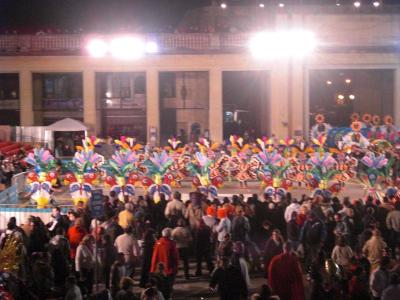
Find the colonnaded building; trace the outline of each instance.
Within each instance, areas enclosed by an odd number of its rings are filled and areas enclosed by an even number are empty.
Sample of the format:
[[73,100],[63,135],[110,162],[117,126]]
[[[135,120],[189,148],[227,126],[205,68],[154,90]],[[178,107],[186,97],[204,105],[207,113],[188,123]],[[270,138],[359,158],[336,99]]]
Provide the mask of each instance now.
[[[334,126],[348,126],[352,112],[367,113],[381,116],[392,115],[396,124],[400,122],[400,6],[383,6],[379,9],[348,6],[332,7],[315,6],[260,9],[256,7],[227,7],[211,6],[189,12],[172,33],[122,34],[51,34],[42,32],[32,35],[6,34],[0,36],[0,124],[16,126],[44,126],[66,117],[82,121],[89,127],[91,134],[117,136],[121,134],[138,137],[143,142],[152,138],[162,142],[170,136],[185,136],[189,139],[203,134],[215,141],[221,141],[232,133],[260,135],[293,136],[306,136],[318,113],[324,114],[328,123]],[[311,40],[295,37],[289,41],[282,53],[273,53],[274,43],[263,45],[258,56],[251,52],[250,43],[257,32],[284,32],[301,29],[312,33],[317,47],[307,55],[293,55],[307,47]],[[122,36],[131,40],[113,52],[107,51],[118,43],[114,39]],[[147,53],[136,53],[140,41],[145,42]]]

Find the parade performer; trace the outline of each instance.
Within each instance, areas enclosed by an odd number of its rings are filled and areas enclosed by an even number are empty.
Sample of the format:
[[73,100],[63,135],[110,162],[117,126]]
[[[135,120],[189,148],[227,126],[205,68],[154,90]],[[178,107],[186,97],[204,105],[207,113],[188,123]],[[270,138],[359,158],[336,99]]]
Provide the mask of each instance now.
[[191,158],[190,155],[187,155],[184,153],[185,149],[183,143],[175,138],[171,138],[173,139],[168,139],[168,146],[164,148],[169,154],[173,161],[173,163],[170,168],[170,170],[174,177],[174,181],[172,183],[174,187],[181,187],[181,182],[184,178],[188,176],[188,173],[186,169],[186,164],[190,162]]
[[362,149],[366,149],[369,145],[369,141],[361,132],[363,124],[359,121],[353,121],[351,125],[351,127],[352,131],[346,134],[343,138],[343,146],[354,148],[354,147]]
[[265,140],[258,139],[257,141],[263,150],[253,156],[260,164],[259,176],[262,182],[262,187],[265,187],[264,193],[269,195],[274,202],[280,202],[281,197],[285,195],[288,188],[290,188],[292,184],[291,180],[286,177],[286,173],[291,166],[290,162],[286,159],[275,149],[270,146],[267,150]]
[[106,170],[107,176],[105,181],[106,185],[110,186],[110,191],[114,191],[120,201],[124,201],[125,196],[131,196],[135,195],[135,186],[140,180],[141,175],[138,166],[139,156],[136,150],[139,148],[132,147],[132,140],[129,138],[121,138],[121,140],[115,140],[116,144],[120,146],[108,161],[109,162],[102,167]]
[[168,201],[171,196],[171,185],[174,181],[174,177],[169,170],[174,161],[170,157],[165,150],[160,153],[155,152],[149,155],[148,159],[144,161],[143,165],[145,168],[145,172],[147,176],[142,179],[142,185],[146,192],[152,197],[154,202],[157,203],[160,201],[160,194],[163,193]]
[[315,120],[316,124],[311,128],[311,139],[317,139],[321,137],[322,136],[326,136],[331,128],[331,126],[327,123],[325,123],[325,119],[324,115],[320,114],[318,114],[315,116]]
[[240,181],[240,187],[247,187],[247,180],[253,180],[257,178],[257,170],[258,164],[255,164],[248,160],[251,156],[252,152],[251,152],[249,144],[243,144],[243,138],[235,135],[231,135],[229,139],[231,143],[231,154],[227,162],[226,170],[229,170],[229,174],[234,176],[236,180]]
[[341,190],[342,186],[339,182],[332,183],[332,181],[336,180],[337,176],[340,172],[337,167],[338,165],[337,161],[333,158],[332,153],[325,151],[324,146],[327,137],[321,137],[318,140],[314,139],[313,141],[318,147],[317,151],[311,154],[309,159],[307,160],[306,173],[306,177],[307,183],[309,188],[313,189],[312,193],[312,197],[319,195],[329,198],[334,194],[336,194]]
[[379,133],[377,133],[377,138],[381,139],[385,139],[391,143],[393,144],[396,143],[397,139],[398,139],[397,134],[397,130],[393,123],[393,119],[390,115],[386,115],[383,120],[384,124],[380,126],[379,131]]
[[55,164],[55,160],[49,151],[42,148],[35,148],[33,152],[29,153],[25,160],[29,164],[35,168],[27,174],[27,181],[30,185],[29,195],[30,195],[32,201],[40,208],[44,208],[49,204],[50,200],[50,194],[52,187],[52,180],[54,184],[56,180]]
[[94,147],[98,142],[98,138],[93,137],[82,140],[82,147],[78,146],[75,154],[69,166],[70,171],[65,177],[64,182],[69,184],[69,189],[74,205],[76,205],[80,202],[87,203],[91,196],[91,192],[93,189],[93,185],[97,183],[98,179],[97,178],[98,167],[104,162],[104,158],[100,155],[94,152]]
[[362,184],[364,185],[365,195],[374,195],[376,199],[381,199],[382,195],[382,188],[381,184],[385,178],[385,173],[390,167],[390,163],[388,159],[382,154],[376,156],[374,152],[368,152],[360,161],[364,167],[360,168],[358,172],[358,177]]
[[196,152],[193,159],[187,166],[188,171],[194,176],[192,183],[194,187],[198,188],[198,191],[207,196],[211,196],[215,198],[218,196],[218,188],[222,185],[223,179],[219,177],[210,178],[210,171],[212,168],[213,161],[205,154],[201,152]]

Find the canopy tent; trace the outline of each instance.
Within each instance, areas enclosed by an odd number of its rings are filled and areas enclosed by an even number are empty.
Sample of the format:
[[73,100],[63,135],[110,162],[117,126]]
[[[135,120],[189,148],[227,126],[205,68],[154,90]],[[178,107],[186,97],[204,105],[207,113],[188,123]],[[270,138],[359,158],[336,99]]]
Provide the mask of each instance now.
[[66,131],[70,132],[71,131],[85,131],[85,135],[88,127],[83,124],[83,123],[77,120],[69,118],[64,119],[56,122],[46,127],[46,130],[53,131]]

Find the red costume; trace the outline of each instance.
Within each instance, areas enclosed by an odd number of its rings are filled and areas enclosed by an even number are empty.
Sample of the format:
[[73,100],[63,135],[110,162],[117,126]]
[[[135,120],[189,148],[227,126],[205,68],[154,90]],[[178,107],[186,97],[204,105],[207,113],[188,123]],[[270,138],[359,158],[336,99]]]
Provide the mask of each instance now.
[[163,263],[165,270],[165,275],[175,275],[178,271],[178,266],[179,256],[178,251],[176,247],[176,243],[168,238],[162,237],[156,243],[153,251],[151,268],[150,272],[154,273],[157,272],[159,263]]
[[302,274],[298,258],[294,255],[289,253],[283,253],[276,256],[270,261],[268,279],[271,287],[275,293],[279,296],[281,300],[305,300],[305,295],[304,291]]

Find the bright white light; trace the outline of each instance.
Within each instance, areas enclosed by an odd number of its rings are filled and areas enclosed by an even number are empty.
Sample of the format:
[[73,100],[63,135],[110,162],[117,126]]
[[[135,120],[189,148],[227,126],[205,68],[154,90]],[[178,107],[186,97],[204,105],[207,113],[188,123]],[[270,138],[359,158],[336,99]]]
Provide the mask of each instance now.
[[289,31],[267,32],[262,32],[257,34],[250,39],[249,47],[252,54],[257,58],[269,58],[290,56],[293,57],[302,57],[312,52],[316,47],[316,41],[312,33],[304,30],[291,30]]
[[373,4],[374,7],[379,7],[381,3],[378,1],[374,1]]
[[346,80],[345,78],[345,83],[348,84],[352,83],[351,82],[351,79],[347,78]]
[[361,6],[361,2],[360,1],[356,1],[352,4],[357,8],[359,8]]
[[331,85],[332,83],[332,81],[328,80],[326,82],[327,85]]
[[225,3],[221,3],[220,7],[224,9],[227,8],[227,4]]
[[112,100],[111,99],[107,99],[106,102],[106,104],[112,104]]
[[341,6],[341,4],[339,0],[336,1],[336,6]]
[[355,100],[355,95],[351,94],[349,96],[350,101],[351,100]]
[[110,51],[112,56],[119,59],[123,59],[128,60],[135,59],[139,58],[143,56],[145,52],[145,45],[143,41],[137,38],[133,37],[120,37],[112,40],[110,46]]
[[277,5],[281,8],[282,8],[286,5],[284,3],[280,3]]
[[153,54],[158,52],[158,47],[157,43],[153,42],[147,42],[146,45],[146,53],[148,53]]
[[98,58],[103,57],[107,54],[108,50],[108,46],[106,42],[100,39],[92,39],[87,45],[87,49],[89,53],[92,57],[96,57]]
[[105,94],[107,98],[111,98],[112,94],[110,91],[107,91]]
[[344,95],[340,94],[336,97],[338,97],[338,99],[343,100],[344,99]]
[[265,6],[264,3],[259,3],[259,7],[262,8],[266,7]]

